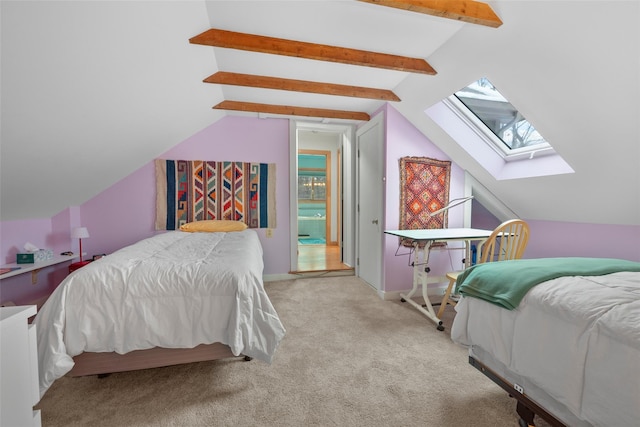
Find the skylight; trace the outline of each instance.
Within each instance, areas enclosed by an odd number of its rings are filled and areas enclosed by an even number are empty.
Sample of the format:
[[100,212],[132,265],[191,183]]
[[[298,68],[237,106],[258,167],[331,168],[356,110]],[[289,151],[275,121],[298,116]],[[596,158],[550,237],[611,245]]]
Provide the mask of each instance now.
[[523,151],[522,148],[526,148],[527,150],[545,148],[550,146],[535,128],[495,87],[486,77],[472,83],[453,95],[464,104],[503,144],[499,147],[504,150],[505,146],[508,152],[515,150]]
[[498,180],[573,173],[573,169],[562,159],[540,133],[496,88],[487,78],[480,78],[424,111],[429,116],[447,132],[473,159],[479,163]]

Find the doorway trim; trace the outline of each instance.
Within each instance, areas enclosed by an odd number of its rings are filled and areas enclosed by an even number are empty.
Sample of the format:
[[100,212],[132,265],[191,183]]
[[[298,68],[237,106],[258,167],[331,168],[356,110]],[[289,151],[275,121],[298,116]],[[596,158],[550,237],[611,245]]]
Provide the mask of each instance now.
[[337,213],[342,222],[341,231],[338,235],[338,244],[342,249],[342,262],[353,268],[355,264],[355,143],[355,132],[354,125],[344,124],[336,124],[300,121],[291,118],[289,122],[290,162],[290,191],[290,271],[296,271],[298,264],[297,238],[298,232],[297,172],[298,168],[298,132],[302,130],[312,130],[340,134],[341,140],[339,150],[339,155],[342,160],[342,165],[338,170],[338,180],[342,185],[335,197],[339,199],[338,205],[342,205],[342,212]]

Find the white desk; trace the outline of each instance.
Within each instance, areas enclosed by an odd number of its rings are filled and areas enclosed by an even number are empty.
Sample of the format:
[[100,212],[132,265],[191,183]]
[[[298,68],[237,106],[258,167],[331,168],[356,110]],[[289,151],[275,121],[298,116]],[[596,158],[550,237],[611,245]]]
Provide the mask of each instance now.
[[[470,257],[470,241],[484,241],[490,236],[493,230],[489,230],[468,228],[448,228],[446,229],[391,230],[384,231],[384,233],[407,239],[412,240],[415,253],[413,265],[413,289],[407,294],[400,294],[402,298],[402,302],[408,302],[416,308],[436,324],[438,330],[444,330],[441,320],[437,317],[428,297],[427,290],[428,267],[430,248],[431,244],[435,242],[458,241],[465,241],[465,265],[469,267]],[[422,289],[422,296],[425,302],[423,306],[411,299],[421,287]]]
[[[48,260],[25,264],[21,264],[13,263],[0,266],[3,268],[20,268],[0,275],[0,280],[4,279],[29,272],[32,272],[32,284],[37,284],[37,274],[42,268],[79,258],[79,254],[77,255],[64,255],[54,256],[52,259]],[[86,255],[84,252],[82,256]]]

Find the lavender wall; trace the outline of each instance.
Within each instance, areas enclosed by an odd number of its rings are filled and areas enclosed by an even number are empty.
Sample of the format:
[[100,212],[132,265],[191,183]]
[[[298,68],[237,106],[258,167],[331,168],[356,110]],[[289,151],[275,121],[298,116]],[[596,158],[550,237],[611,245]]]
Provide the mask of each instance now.
[[[588,257],[625,259],[640,262],[640,226],[628,226],[576,223],[559,222],[525,219],[529,223],[531,235],[523,258],[567,257]],[[499,225],[500,221],[474,199],[473,203],[472,226],[477,228],[493,229]]]
[[[16,253],[23,252],[24,243],[29,242],[41,248],[50,248],[47,241],[52,232],[50,219],[41,220],[15,221],[3,221],[0,226],[2,263],[16,263]],[[49,287],[49,277],[56,268],[48,267],[38,272],[38,285],[32,285],[31,280],[31,274],[23,274],[0,281],[0,302],[4,303],[11,301],[19,305],[25,301],[36,299],[46,293]]]
[[560,257],[567,257],[572,256],[587,257],[617,258],[640,262],[640,226],[631,226],[596,224],[559,222],[535,220],[527,220],[531,231],[529,243],[525,252],[525,258]]
[[[258,119],[245,117],[227,116],[157,157],[164,159],[259,162],[276,164],[276,192],[277,226],[274,230],[272,238],[266,238],[264,229],[257,229],[264,250],[265,274],[285,273],[289,271],[289,124],[287,119]],[[155,218],[155,186],[154,163],[152,159],[148,164],[86,203],[81,208],[83,223],[90,230],[91,238],[83,242],[89,254],[108,253],[158,232],[154,230]]]
[[[55,254],[70,250],[78,253],[78,243],[70,239],[70,232],[71,228],[78,225],[79,207],[68,209],[52,218],[20,221],[5,221],[0,224],[0,252],[3,264],[16,263],[16,254],[23,251],[24,244],[28,242],[40,248],[52,249]],[[67,274],[69,262],[43,268],[36,274],[37,282],[32,284],[32,275],[28,273],[11,277],[0,282],[0,303],[9,301],[19,304],[24,304],[38,299],[51,293]]]
[[492,230],[501,224],[501,221],[497,218],[487,209],[480,203],[474,198],[471,203],[472,204],[471,227],[474,228]]
[[[78,253],[78,243],[69,237],[71,228],[82,225],[89,229],[91,237],[83,241],[83,250],[89,254],[110,253],[121,247],[154,234],[155,188],[152,158],[149,163],[79,207],[71,207],[51,218],[25,221],[5,221],[0,223],[0,258],[4,264],[15,262],[15,255],[27,241],[44,248],[52,249],[57,253],[68,250]],[[222,119],[164,153],[158,158],[225,160],[277,163],[277,227],[272,238],[266,238],[263,230],[258,230],[265,254],[265,274],[283,274],[289,272],[289,125],[286,119],[259,119],[229,116]],[[533,234],[524,257],[531,258],[561,256],[613,257],[640,261],[640,227],[555,222],[551,221],[528,220]],[[385,229],[397,229],[399,221],[399,158],[405,156],[424,156],[447,160],[447,156],[418,131],[393,108],[388,106],[384,110],[386,117],[386,196]],[[68,262],[57,266],[44,268],[38,275],[38,283],[32,286],[30,273],[0,281],[0,302],[13,301],[19,304],[25,304],[51,292],[67,274]],[[385,235],[384,242],[384,292],[406,290],[411,287],[412,273],[405,257],[396,257],[397,239]],[[451,198],[462,197],[463,170],[453,164],[451,180]],[[433,274],[442,274],[451,268],[448,253],[438,253],[431,256]],[[453,209],[449,215],[449,226],[462,226],[462,209]],[[461,257],[452,254],[453,262],[458,262]]]
[[49,236],[52,234],[52,223],[50,219],[42,219],[40,220],[10,221],[5,221],[1,223],[0,229],[1,237],[0,248],[2,255],[2,263],[16,263],[16,254],[23,251],[24,244],[29,242],[41,248],[50,248]]
[[[400,180],[399,161],[401,157],[410,156],[428,157],[443,160],[452,160],[438,148],[392,107],[388,106],[385,110],[386,118],[386,156],[385,160],[386,194],[385,229],[398,229],[400,216]],[[402,291],[411,289],[413,269],[408,264],[408,256],[395,256],[398,249],[398,238],[389,235],[385,235],[383,251],[384,255],[384,292]],[[431,275],[443,275],[447,272],[461,267],[462,251],[433,251],[430,257]],[[464,171],[452,163],[450,183],[450,199],[464,196]],[[449,227],[461,227],[463,223],[463,208],[450,210],[448,221]],[[408,248],[401,248],[400,253],[406,253]]]
[[[3,263],[15,263],[15,255],[28,241],[39,247],[51,249],[58,253],[68,250],[78,253],[78,242],[69,238],[71,229],[81,225],[88,228],[91,237],[83,240],[83,250],[90,257],[94,254],[108,253],[157,233],[154,229],[155,219],[155,179],[153,158],[147,164],[96,196],[79,207],[71,207],[52,218],[38,220],[1,222],[0,246]],[[272,238],[266,238],[264,229],[257,230],[264,249],[265,274],[283,274],[289,271],[289,124],[287,119],[259,119],[229,116],[222,119],[162,154],[157,158],[188,160],[225,160],[270,163],[276,163],[276,192],[277,226],[274,230]],[[38,285],[32,285],[30,273],[2,280],[0,290],[0,302],[12,301],[21,304],[29,303],[51,292],[67,275],[69,262],[43,269],[38,276]]]

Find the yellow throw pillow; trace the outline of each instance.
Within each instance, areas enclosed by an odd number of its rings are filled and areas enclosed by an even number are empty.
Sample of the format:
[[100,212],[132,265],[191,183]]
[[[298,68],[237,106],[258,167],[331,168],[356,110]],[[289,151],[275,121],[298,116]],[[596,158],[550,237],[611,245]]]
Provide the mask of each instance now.
[[226,232],[241,231],[246,229],[249,227],[244,223],[239,221],[229,220],[203,220],[183,224],[179,227],[181,231],[190,232]]

